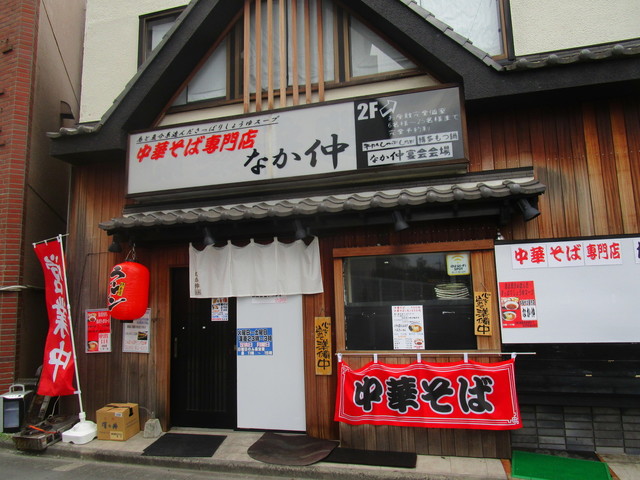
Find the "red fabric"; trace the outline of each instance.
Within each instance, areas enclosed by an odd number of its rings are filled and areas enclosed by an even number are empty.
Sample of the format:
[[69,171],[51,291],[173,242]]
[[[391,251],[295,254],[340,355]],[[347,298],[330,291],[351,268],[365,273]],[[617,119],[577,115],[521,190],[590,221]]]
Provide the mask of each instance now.
[[64,272],[62,243],[58,240],[54,240],[34,245],[35,252],[39,259],[43,269],[45,285],[45,296],[49,320],[49,328],[45,346],[43,366],[37,393],[46,396],[75,395],[74,380],[75,370],[72,339],[70,330],[71,326],[69,306],[67,300],[67,290],[66,277]]
[[426,427],[480,429],[500,430],[522,428],[515,388],[514,359],[508,361],[490,364],[470,362],[442,363],[415,363],[403,365],[370,363],[355,372],[344,362],[339,362],[335,420],[355,425],[367,424]]

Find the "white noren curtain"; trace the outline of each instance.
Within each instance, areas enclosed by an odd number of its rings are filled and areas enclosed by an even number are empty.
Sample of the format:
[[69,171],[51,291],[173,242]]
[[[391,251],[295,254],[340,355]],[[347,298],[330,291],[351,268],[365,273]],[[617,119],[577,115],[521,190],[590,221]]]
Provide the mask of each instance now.
[[195,298],[236,297],[304,294],[321,293],[323,289],[321,275],[318,241],[315,237],[308,246],[301,240],[288,244],[282,243],[275,239],[271,244],[263,245],[251,241],[246,247],[239,247],[229,243],[223,247],[206,246],[201,252],[190,245],[189,253],[190,263],[190,297]]

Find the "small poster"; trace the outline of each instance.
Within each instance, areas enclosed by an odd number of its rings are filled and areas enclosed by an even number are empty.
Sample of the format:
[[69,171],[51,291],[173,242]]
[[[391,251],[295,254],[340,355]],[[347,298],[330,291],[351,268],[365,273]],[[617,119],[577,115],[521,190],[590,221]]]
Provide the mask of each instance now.
[[111,352],[111,317],[108,309],[94,309],[85,311],[86,329],[86,353],[106,353]]
[[393,341],[394,345],[394,350],[399,350],[424,349],[425,342],[423,310],[422,305],[405,305],[401,306],[392,306]]
[[238,356],[256,356],[273,355],[273,329],[269,327],[270,328],[241,328],[237,329],[237,352]]
[[499,286],[500,290],[500,305],[502,324],[502,328],[537,328],[538,324],[535,291],[533,281],[516,281],[514,282],[500,282]]
[[142,317],[131,322],[123,322],[123,352],[140,353],[149,353],[150,349],[150,329],[151,323],[150,319],[151,315],[151,310],[147,309],[145,313]]
[[228,298],[225,297],[221,298],[212,298],[211,303],[211,321],[214,322],[220,321],[225,322],[229,320],[228,313]]
[[331,321],[331,317],[315,317],[314,321],[315,323],[314,335],[315,345],[315,371],[316,375],[331,375],[332,371],[332,345],[331,336],[332,332]]
[[474,320],[475,336],[492,336],[491,305],[491,300],[492,296],[491,292],[475,292],[474,297]]
[[470,275],[470,270],[469,253],[454,253],[452,254],[447,254],[446,257],[447,272],[449,276]]

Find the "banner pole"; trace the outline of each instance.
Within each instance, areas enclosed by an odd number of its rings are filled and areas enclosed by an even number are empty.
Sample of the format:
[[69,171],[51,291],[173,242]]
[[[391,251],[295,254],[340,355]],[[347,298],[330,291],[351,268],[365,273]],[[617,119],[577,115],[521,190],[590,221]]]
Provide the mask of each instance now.
[[78,366],[75,342],[73,330],[71,308],[68,285],[67,281],[65,252],[62,242],[62,235],[58,235],[57,240],[59,241],[62,254],[61,262],[65,284],[65,289],[70,336],[74,361],[77,391],[79,406],[79,415],[78,413],[79,422],[70,429],[62,433],[62,441],[77,444],[84,444],[93,440],[97,435],[97,425],[93,422],[86,420],[86,414],[83,407],[82,396]]
[[55,238],[60,242],[62,254],[61,263],[63,271],[63,277],[65,280],[65,290],[70,336],[72,347],[73,356],[77,388],[77,392],[79,403],[79,419],[82,423],[86,418],[86,413],[84,412],[82,398],[80,383],[78,366],[75,342],[72,321],[72,315],[68,289],[65,254],[62,242],[62,235],[59,235]]

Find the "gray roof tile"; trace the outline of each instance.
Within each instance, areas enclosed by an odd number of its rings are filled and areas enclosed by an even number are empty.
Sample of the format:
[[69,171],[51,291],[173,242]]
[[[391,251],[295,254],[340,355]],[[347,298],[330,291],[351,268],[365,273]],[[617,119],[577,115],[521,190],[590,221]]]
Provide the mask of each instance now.
[[107,231],[170,225],[191,224],[197,222],[210,223],[256,219],[268,217],[287,217],[355,211],[364,211],[372,209],[390,209],[403,206],[420,207],[428,208],[429,204],[436,204],[510,198],[516,196],[535,196],[545,192],[545,186],[535,179],[528,171],[519,175],[513,175],[479,181],[466,181],[462,178],[447,184],[425,184],[403,188],[392,188],[351,193],[319,195],[298,198],[280,199],[250,203],[218,205],[170,210],[138,212],[126,214],[101,223],[99,227]]

